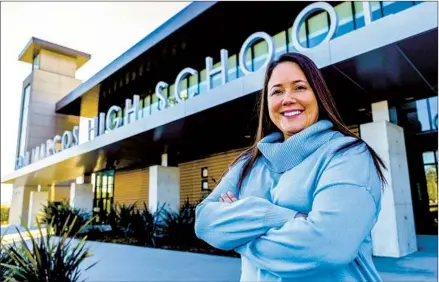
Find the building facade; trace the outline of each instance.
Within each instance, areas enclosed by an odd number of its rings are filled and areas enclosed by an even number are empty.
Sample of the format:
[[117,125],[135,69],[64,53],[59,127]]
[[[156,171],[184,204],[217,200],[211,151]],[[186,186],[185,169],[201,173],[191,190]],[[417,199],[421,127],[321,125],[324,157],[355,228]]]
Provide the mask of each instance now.
[[312,58],[324,74],[344,121],[352,131],[371,145],[385,161],[389,169],[386,174],[389,183],[383,195],[381,216],[373,232],[374,255],[398,257],[416,251],[416,234],[437,234],[437,100],[438,58],[437,3],[413,1],[409,2],[385,2],[237,2],[194,2],[188,6],[84,83],[75,78],[75,71],[90,59],[90,55],[32,37],[18,59],[32,64],[32,72],[23,84],[22,104],[18,138],[16,170],[3,178],[1,182],[14,184],[10,223],[20,224],[20,216],[28,226],[33,224],[41,203],[66,199],[74,206],[89,210],[102,221],[113,203],[145,203],[153,212],[161,202],[176,210],[186,199],[195,204],[209,193],[231,161],[250,145],[254,137],[257,123],[255,107],[257,96],[262,87],[265,68],[269,61],[286,52],[300,52]]

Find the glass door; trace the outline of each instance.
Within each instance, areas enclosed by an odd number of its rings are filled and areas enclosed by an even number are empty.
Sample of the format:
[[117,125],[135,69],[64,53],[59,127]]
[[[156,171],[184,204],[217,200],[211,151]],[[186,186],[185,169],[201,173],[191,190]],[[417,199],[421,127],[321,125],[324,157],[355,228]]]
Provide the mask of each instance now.
[[392,121],[404,128],[405,140],[409,172],[413,207],[416,229],[417,234],[437,234],[438,221],[437,210],[437,177],[438,125],[437,96],[409,102],[397,106],[397,121]]
[[95,172],[94,191],[93,212],[93,216],[96,216],[96,223],[104,223],[107,219],[108,216],[111,211],[111,207],[114,201],[114,170],[105,171],[96,173]]

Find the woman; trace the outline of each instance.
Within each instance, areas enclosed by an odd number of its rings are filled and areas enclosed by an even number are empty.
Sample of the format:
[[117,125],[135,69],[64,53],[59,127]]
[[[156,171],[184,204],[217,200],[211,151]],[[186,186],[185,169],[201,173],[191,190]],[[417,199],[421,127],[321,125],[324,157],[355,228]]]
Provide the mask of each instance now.
[[195,229],[197,236],[214,247],[225,250],[234,250],[242,256],[241,281],[360,281],[380,280],[372,260],[371,231],[378,217],[380,207],[381,189],[385,181],[383,174],[384,164],[374,151],[363,141],[351,133],[342,122],[332,97],[318,68],[309,58],[301,54],[292,53],[283,55],[268,66],[260,99],[259,123],[255,143],[234,162],[212,193],[197,206]]

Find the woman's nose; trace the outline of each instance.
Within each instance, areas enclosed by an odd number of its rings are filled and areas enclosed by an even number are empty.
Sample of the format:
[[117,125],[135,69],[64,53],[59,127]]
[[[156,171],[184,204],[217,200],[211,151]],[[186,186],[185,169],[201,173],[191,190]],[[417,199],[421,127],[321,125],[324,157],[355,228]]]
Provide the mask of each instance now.
[[293,104],[297,102],[293,94],[289,91],[288,91],[286,92],[285,93],[285,94],[283,98],[282,104],[284,105],[288,105]]

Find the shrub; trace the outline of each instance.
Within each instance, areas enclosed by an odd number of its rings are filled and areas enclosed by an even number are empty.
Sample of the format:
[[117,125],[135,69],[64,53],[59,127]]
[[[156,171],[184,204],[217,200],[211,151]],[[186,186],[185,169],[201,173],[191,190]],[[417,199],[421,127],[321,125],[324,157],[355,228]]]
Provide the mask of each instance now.
[[164,236],[163,240],[164,244],[174,248],[187,248],[196,245],[197,238],[195,232],[194,228],[195,224],[195,211],[196,205],[190,204],[188,197],[180,209],[179,213],[171,211],[164,210],[163,213],[164,228],[163,229]]
[[[84,212],[79,209],[71,207],[68,202],[65,201],[61,202],[49,202],[47,206],[43,206],[43,210],[44,214],[42,220],[42,222],[51,226],[56,236],[60,236],[65,230],[62,230],[63,227],[69,226],[73,223],[72,229],[72,233],[77,233],[83,224],[89,219],[90,215]],[[73,221],[74,217],[77,220]]]
[[0,211],[0,223],[3,224],[8,222],[9,220],[9,209],[10,211],[9,207],[2,205],[1,204]]
[[[37,228],[40,238],[36,239],[32,234],[27,227],[25,227],[26,233],[30,239],[24,239],[22,233],[16,228],[21,240],[6,246],[2,241],[1,246],[7,257],[10,261],[2,264],[5,270],[1,281],[42,281],[47,282],[51,281],[72,282],[79,281],[81,272],[79,266],[83,263],[86,258],[92,256],[85,244],[86,237],[82,238],[79,242],[71,241],[76,237],[78,233],[73,231],[76,226],[76,220],[80,217],[76,217],[71,220],[68,218],[61,229],[61,238],[53,238],[55,234],[51,228],[48,228],[45,236],[40,225],[37,221]],[[80,231],[88,225],[91,221],[90,219],[80,227],[78,231]],[[95,262],[84,270],[88,270],[96,264]],[[30,240],[30,245],[25,241]]]

